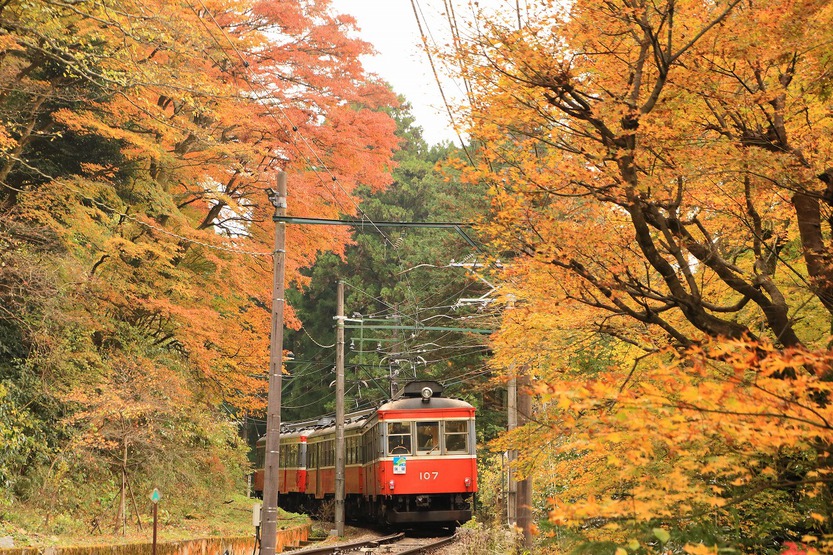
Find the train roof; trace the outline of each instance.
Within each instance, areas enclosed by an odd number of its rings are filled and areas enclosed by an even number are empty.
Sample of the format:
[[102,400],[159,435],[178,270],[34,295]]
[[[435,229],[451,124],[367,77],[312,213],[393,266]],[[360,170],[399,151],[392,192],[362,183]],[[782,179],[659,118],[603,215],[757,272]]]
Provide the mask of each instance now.
[[422,410],[426,411],[430,410],[449,409],[473,409],[474,407],[467,402],[461,400],[442,397],[433,397],[427,402],[421,398],[403,398],[387,402],[382,405],[378,408],[379,412],[398,410]]
[[[408,383],[400,392],[401,397],[385,402],[377,408],[371,408],[351,413],[345,415],[345,431],[355,429],[365,425],[379,412],[392,411],[417,411],[474,409],[473,405],[461,400],[443,397],[443,386],[438,382],[431,380],[416,380]],[[280,435],[282,439],[318,436],[331,430],[335,427],[335,417],[327,416],[319,419],[296,422],[282,422]],[[430,390],[428,398],[423,397],[423,393],[426,389]],[[258,443],[264,443],[266,435],[259,437]]]

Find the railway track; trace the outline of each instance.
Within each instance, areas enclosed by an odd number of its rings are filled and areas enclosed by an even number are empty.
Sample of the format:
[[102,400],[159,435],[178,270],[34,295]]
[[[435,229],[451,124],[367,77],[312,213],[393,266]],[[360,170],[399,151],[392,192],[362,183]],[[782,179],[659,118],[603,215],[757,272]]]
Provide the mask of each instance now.
[[336,555],[348,553],[357,553],[363,555],[420,555],[429,553],[434,549],[451,543],[456,540],[456,536],[432,537],[408,537],[403,532],[391,535],[360,541],[322,547],[312,547],[286,552],[282,555]]

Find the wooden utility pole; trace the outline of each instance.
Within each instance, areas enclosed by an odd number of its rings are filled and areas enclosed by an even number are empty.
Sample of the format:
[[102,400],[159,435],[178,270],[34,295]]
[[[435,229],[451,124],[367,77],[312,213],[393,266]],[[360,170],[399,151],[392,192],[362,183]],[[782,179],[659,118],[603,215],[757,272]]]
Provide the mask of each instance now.
[[339,537],[344,536],[345,510],[345,446],[344,429],[345,393],[344,360],[345,356],[344,349],[345,344],[344,335],[345,316],[344,311],[344,282],[339,280],[337,288],[336,371],[336,419],[335,426],[336,430],[335,449],[335,516],[336,532]]
[[275,231],[273,259],[274,263],[272,305],[269,377],[267,405],[267,422],[264,471],[263,512],[261,555],[275,555],[278,511],[281,405],[283,332],[284,320],[284,291],[286,224],[278,219],[286,215],[286,173],[280,172],[277,179],[277,191],[267,189],[270,203],[274,206]]

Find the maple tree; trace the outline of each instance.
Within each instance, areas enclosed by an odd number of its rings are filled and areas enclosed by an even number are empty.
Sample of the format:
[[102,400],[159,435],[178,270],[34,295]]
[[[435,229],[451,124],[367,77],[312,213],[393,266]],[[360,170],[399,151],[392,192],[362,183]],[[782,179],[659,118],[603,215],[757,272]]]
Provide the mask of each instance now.
[[[719,527],[701,537],[761,549],[776,549],[780,542],[830,533],[828,348],[831,325],[831,124],[828,107],[831,73],[829,3],[812,1],[623,1],[529,2],[525,12],[481,15],[467,40],[449,55],[461,60],[471,87],[470,132],[480,146],[479,159],[467,178],[489,187],[494,212],[485,227],[502,259],[511,258],[504,290],[516,300],[496,341],[495,366],[530,375],[543,408],[536,423],[508,437],[499,447],[520,446],[529,471],[535,452],[553,445],[560,461],[555,480],[564,492],[549,505],[554,523],[581,523],[597,537],[622,537],[601,526],[606,523],[664,523],[691,532],[712,517]],[[754,504],[763,498],[782,509],[764,516]],[[598,355],[608,363],[588,365]]]
[[[19,449],[7,476],[15,476],[25,497],[24,474],[47,482],[56,476],[34,470],[62,452],[82,466],[80,451],[61,451],[69,442],[84,440],[87,454],[117,455],[125,445],[139,442],[124,436],[117,447],[107,431],[115,420],[104,410],[114,399],[141,420],[190,418],[194,427],[225,420],[225,411],[256,411],[263,407],[271,293],[272,208],[264,193],[280,170],[288,172],[291,214],[330,217],[355,213],[354,189],[360,185],[379,190],[389,181],[396,126],[385,109],[397,103],[389,88],[363,70],[358,58],[371,47],[351,36],[354,20],[333,13],[327,2],[210,1],[65,3],[54,0],[0,4],[0,160],[0,336],[3,340],[0,376],[12,410],[3,411],[4,425],[38,438],[29,449]],[[287,280],[304,279],[297,270],[323,248],[342,253],[346,230],[292,228],[288,238]],[[178,402],[162,395],[152,411],[122,388],[127,366],[114,363],[129,351],[133,367],[146,369],[155,380],[179,384]],[[144,470],[163,467],[172,461],[147,462]],[[161,436],[151,434],[141,441],[159,445]],[[179,402],[191,409],[183,417]],[[181,446],[192,440],[181,434]]]

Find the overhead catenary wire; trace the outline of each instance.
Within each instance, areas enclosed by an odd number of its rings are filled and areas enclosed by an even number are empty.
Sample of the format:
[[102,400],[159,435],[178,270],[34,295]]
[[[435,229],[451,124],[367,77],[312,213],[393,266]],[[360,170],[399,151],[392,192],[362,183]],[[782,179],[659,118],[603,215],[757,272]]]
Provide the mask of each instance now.
[[430,66],[452,126],[454,129],[462,148],[468,159],[470,164],[474,165],[474,160],[465,143],[454,122],[454,117],[449,103],[447,99],[433,59],[428,42],[420,17],[418,8],[416,0],[410,0],[414,15],[422,41],[424,49],[428,58]]

